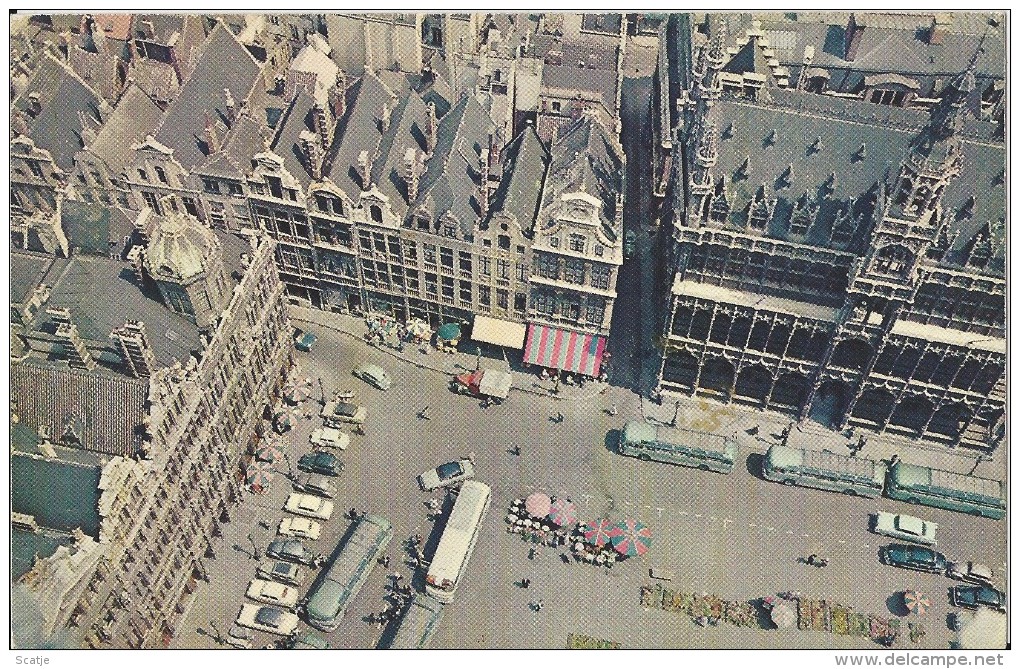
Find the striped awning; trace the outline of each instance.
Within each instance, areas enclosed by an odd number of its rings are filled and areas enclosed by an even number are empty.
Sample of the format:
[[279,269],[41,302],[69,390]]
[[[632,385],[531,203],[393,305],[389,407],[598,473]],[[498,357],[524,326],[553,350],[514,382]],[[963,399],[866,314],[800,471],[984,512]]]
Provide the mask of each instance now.
[[599,374],[606,343],[605,338],[588,334],[578,333],[535,324],[530,324],[524,354],[524,362],[541,366],[594,377]]

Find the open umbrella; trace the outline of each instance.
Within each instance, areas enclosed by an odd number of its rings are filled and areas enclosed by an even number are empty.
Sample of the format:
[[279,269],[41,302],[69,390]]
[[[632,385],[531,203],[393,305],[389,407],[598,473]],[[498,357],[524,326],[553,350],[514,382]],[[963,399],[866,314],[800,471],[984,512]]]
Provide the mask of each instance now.
[[633,519],[627,519],[614,526],[610,532],[611,541],[615,550],[620,554],[626,556],[642,555],[646,553],[650,545],[652,536],[651,530],[644,524]]
[[578,515],[577,505],[565,498],[557,498],[551,505],[550,510],[547,516],[550,521],[558,526],[563,527],[570,525],[576,522]]
[[263,493],[267,491],[270,484],[273,478],[273,474],[270,468],[253,460],[249,465],[246,471],[245,482],[253,492]]
[[292,411],[286,410],[281,410],[274,415],[273,422],[274,429],[281,434],[288,432],[292,428],[296,421],[296,419]]
[[460,339],[461,335],[461,329],[458,323],[447,323],[438,328],[437,335],[441,340],[448,341],[452,341]]
[[931,601],[929,597],[920,591],[912,590],[906,590],[903,594],[904,604],[911,613],[920,615],[925,613],[931,608]]
[[257,462],[273,463],[283,458],[283,452],[273,444],[268,442],[265,442],[255,450],[255,458]]
[[611,537],[610,532],[613,526],[610,520],[605,518],[591,521],[584,527],[584,537],[587,543],[601,547],[611,542]]
[[551,505],[551,500],[549,496],[543,493],[537,492],[529,495],[525,502],[525,507],[528,513],[532,516],[538,518],[546,516],[549,512]]
[[313,393],[312,380],[309,378],[302,379],[289,382],[284,386],[283,393],[284,399],[291,404],[298,404],[310,398]]
[[430,326],[425,322],[418,319],[414,319],[408,324],[407,329],[408,333],[413,337],[420,338],[424,338],[428,337],[431,331]]
[[793,626],[797,623],[798,614],[793,605],[787,602],[779,602],[772,607],[771,614],[771,618],[778,628],[788,628]]

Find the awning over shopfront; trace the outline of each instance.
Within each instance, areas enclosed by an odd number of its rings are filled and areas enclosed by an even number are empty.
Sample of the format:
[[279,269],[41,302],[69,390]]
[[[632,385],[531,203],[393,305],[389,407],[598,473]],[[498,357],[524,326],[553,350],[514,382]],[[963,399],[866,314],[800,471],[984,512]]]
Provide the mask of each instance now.
[[476,314],[472,331],[472,339],[482,342],[519,350],[523,348],[526,331],[525,324],[511,322]]
[[606,345],[605,338],[592,335],[572,332],[532,323],[529,327],[523,362],[594,377],[599,374]]

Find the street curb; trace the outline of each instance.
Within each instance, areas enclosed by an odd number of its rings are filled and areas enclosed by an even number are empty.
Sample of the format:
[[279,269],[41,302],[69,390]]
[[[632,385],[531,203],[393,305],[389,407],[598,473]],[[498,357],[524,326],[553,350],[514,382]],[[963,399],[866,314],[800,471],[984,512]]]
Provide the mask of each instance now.
[[[421,369],[435,372],[446,375],[456,375],[457,370],[449,370],[425,364],[401,355],[390,347],[378,346],[365,342],[363,338],[334,324],[300,318],[291,313],[290,320],[295,323],[309,325],[326,328],[349,336],[393,357],[413,365]],[[547,397],[560,401],[579,401],[594,400],[608,389],[608,384],[604,384],[605,387],[594,394],[568,398],[543,390],[513,385],[511,389],[529,394]]]

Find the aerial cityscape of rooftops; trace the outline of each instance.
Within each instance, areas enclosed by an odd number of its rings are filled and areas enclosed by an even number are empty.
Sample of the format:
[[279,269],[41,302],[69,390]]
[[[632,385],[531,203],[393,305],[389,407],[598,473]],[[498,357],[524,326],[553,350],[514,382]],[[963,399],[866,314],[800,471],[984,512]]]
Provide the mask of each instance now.
[[18,649],[420,649],[1002,649],[1006,647],[1006,16],[997,12],[798,12],[784,13],[13,14],[11,18],[11,644]]

